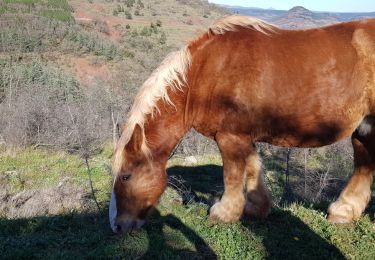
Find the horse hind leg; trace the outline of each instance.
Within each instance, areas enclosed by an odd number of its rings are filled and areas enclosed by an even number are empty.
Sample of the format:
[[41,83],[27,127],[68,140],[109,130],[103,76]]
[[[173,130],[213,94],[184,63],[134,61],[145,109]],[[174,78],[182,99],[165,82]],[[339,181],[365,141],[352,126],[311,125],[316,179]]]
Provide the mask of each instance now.
[[260,218],[261,219],[267,217],[271,207],[271,197],[264,183],[261,167],[261,161],[258,154],[254,150],[254,153],[252,153],[247,157],[245,172],[246,170],[246,202],[244,210],[244,215],[250,217]]
[[375,118],[366,118],[352,136],[352,141],[354,153],[354,171],[349,181],[337,200],[337,201],[331,204],[328,210],[329,215],[328,220],[334,223],[348,223],[359,218],[367,206],[371,196],[371,186],[373,178],[373,174],[375,169]]

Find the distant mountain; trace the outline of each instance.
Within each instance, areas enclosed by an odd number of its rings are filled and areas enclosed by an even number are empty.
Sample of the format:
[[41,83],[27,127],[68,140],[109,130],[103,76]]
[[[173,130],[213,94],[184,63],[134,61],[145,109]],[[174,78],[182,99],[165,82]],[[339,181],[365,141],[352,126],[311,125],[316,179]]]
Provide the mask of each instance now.
[[335,17],[331,16],[330,14],[318,13],[313,12],[301,6],[296,6],[279,16],[272,19],[272,23],[276,24],[283,27],[292,29],[297,28],[308,28],[322,26],[335,23],[340,21]]
[[343,21],[357,20],[361,19],[370,18],[375,18],[375,12],[367,13],[345,13],[323,12],[317,12],[309,10],[301,6],[297,6],[287,11],[283,10],[264,9],[256,8],[241,7],[227,6],[223,6],[227,9],[233,13],[257,17],[272,23],[281,27],[294,29],[297,28],[306,28],[317,27],[331,24]]

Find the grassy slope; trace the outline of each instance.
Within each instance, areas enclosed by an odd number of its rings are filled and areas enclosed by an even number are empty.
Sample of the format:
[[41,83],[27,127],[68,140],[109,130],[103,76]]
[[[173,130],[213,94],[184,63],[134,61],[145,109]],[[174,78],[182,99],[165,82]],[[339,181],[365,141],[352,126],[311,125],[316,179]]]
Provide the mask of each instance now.
[[[30,257],[45,258],[101,257],[122,258],[135,258],[139,257],[164,259],[212,257],[216,255],[223,259],[278,258],[328,258],[337,259],[342,258],[375,259],[375,234],[368,213],[353,224],[342,226],[331,225],[325,218],[325,208],[314,205],[309,206],[294,204],[280,208],[274,208],[266,221],[255,220],[225,225],[212,225],[207,217],[208,206],[206,202],[217,196],[222,190],[222,170],[218,156],[209,156],[200,159],[197,167],[177,166],[183,164],[181,159],[172,159],[168,172],[170,176],[177,176],[186,181],[185,185],[195,194],[195,200],[182,204],[176,190],[171,186],[164,195],[157,210],[143,230],[135,234],[123,236],[113,235],[108,226],[107,213],[110,185],[110,177],[108,171],[110,148],[103,150],[92,159],[94,187],[102,207],[100,211],[93,210],[86,212],[77,211],[72,213],[55,216],[37,217],[26,219],[12,219],[0,218],[0,250],[2,258]],[[61,153],[49,153],[38,150],[29,150],[13,156],[0,155],[0,174],[17,170],[25,181],[22,190],[38,189],[40,185],[57,186],[61,178],[58,173],[62,168],[69,179],[69,185],[84,187],[89,192],[88,180],[83,163],[78,157]],[[13,180],[12,185],[14,191],[19,190],[18,180]]]
[[2,0],[0,3],[0,15],[5,13],[22,14],[22,15],[26,14],[45,17],[62,21],[66,22],[73,21],[74,19],[71,13],[72,10],[67,1],[63,0]]

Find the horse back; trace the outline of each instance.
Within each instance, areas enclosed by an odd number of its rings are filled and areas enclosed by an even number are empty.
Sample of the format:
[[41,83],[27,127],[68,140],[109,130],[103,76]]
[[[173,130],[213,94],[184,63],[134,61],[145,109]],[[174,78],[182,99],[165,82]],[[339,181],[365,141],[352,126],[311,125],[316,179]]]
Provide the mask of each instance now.
[[374,112],[373,99],[373,90],[375,86],[375,19],[341,24],[315,29],[294,31],[275,28],[273,32],[265,33],[250,29],[243,28],[220,35],[205,35],[190,46],[193,61],[189,76],[189,110],[196,129],[209,136],[214,136],[216,132],[226,131],[241,134],[253,135],[253,141],[264,141],[285,146],[318,146],[331,143],[348,136],[353,132],[365,116]]

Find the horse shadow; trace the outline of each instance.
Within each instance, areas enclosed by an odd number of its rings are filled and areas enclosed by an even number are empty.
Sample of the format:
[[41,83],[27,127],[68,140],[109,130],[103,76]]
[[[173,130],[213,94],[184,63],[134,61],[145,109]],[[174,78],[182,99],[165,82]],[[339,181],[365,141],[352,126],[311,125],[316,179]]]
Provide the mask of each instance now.
[[[108,259],[217,259],[216,254],[196,232],[181,222],[178,218],[171,214],[162,216],[159,211],[155,210],[145,226],[140,231],[124,235],[116,235],[110,230],[107,213],[107,209],[103,209],[99,212],[83,214],[74,213],[65,215],[36,217],[20,219],[10,219],[0,218],[0,245],[1,259],[38,259],[42,258],[55,259],[85,258],[92,259],[100,258]],[[183,239],[187,241],[181,246],[173,238]],[[167,227],[179,232],[164,232]],[[172,234],[176,237],[167,237]]]
[[[160,259],[217,259],[218,257],[215,251],[199,234],[172,214],[162,215],[156,210],[140,233],[120,236],[113,234],[109,227],[107,213],[107,209],[103,209],[97,213],[84,214],[74,213],[66,215],[12,220],[0,217],[0,246],[1,258],[7,259],[32,258],[92,258]],[[275,208],[266,220],[254,220],[248,221],[242,220],[241,227],[252,237],[259,237],[267,259],[295,259],[299,258],[308,259],[345,259],[340,250],[316,233],[307,225],[289,211]],[[207,201],[220,195],[222,191],[222,167],[213,165],[194,167],[183,167],[177,166],[168,169],[168,175],[182,177],[186,181],[185,185],[198,196],[197,201]]]
[[[163,217],[157,209],[153,214],[152,218],[148,221],[145,227],[144,227],[147,233],[149,241],[152,241],[153,245],[153,249],[146,252],[142,257],[142,259],[173,259],[177,256],[181,259],[216,259],[218,258],[216,254],[198,234],[190,228],[182,223],[178,218],[171,214],[164,216]],[[184,249],[177,249],[168,243],[171,243],[163,236],[159,234],[163,234],[164,227],[168,227],[181,232],[188,241],[194,245],[195,251]]]
[[[345,259],[340,250],[313,231],[309,226],[286,210],[274,208],[266,220],[241,220],[242,226],[250,232],[261,238],[264,247],[266,251],[267,259]],[[223,185],[223,170],[221,166],[213,165],[203,165],[205,166],[189,167],[177,166],[169,168],[167,172],[169,176],[181,178],[186,180],[186,184],[191,190],[193,194],[198,194],[197,200],[201,202],[208,202],[209,206],[222,193]],[[208,197],[200,194],[209,194],[210,200],[205,199]]]

